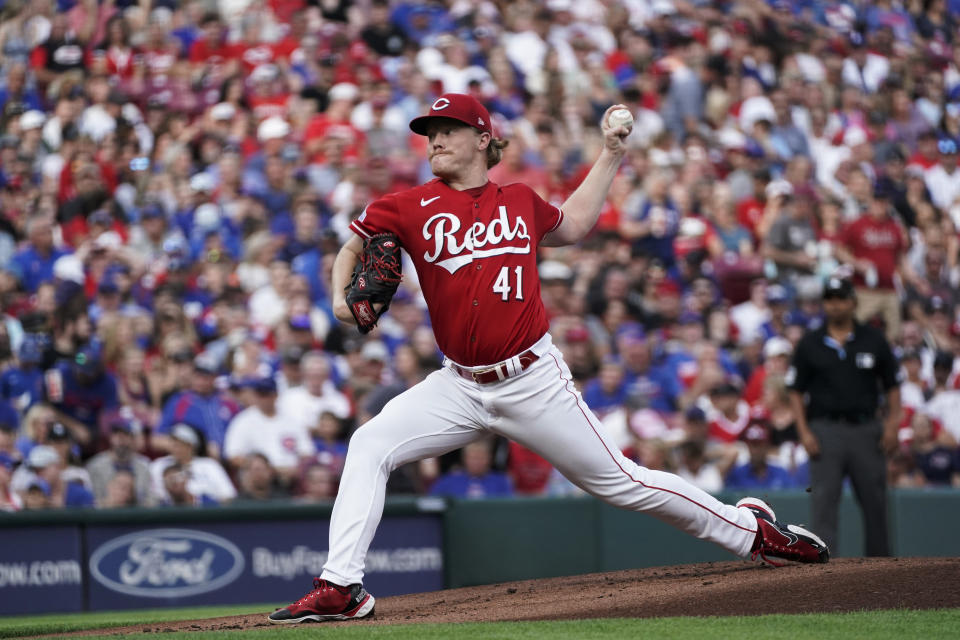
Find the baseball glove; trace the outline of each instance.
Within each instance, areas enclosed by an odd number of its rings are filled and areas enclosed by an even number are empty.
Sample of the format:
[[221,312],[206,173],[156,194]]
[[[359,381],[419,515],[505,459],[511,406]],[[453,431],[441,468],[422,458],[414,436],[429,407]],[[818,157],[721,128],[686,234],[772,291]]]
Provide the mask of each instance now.
[[[380,316],[386,312],[402,278],[400,245],[396,235],[385,233],[365,239],[360,261],[355,267],[350,283],[345,289],[347,303],[362,334],[366,334],[375,327]],[[378,312],[373,306],[379,303],[383,305]]]

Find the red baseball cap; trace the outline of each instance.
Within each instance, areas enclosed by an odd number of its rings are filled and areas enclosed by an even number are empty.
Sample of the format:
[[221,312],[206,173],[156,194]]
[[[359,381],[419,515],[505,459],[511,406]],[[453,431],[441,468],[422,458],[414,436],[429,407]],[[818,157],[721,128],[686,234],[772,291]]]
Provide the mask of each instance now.
[[415,133],[421,135],[427,135],[427,125],[432,118],[448,118],[457,120],[482,132],[493,134],[491,120],[488,110],[475,98],[467,94],[447,93],[439,97],[431,106],[430,112],[426,115],[415,118],[410,123],[410,129]]

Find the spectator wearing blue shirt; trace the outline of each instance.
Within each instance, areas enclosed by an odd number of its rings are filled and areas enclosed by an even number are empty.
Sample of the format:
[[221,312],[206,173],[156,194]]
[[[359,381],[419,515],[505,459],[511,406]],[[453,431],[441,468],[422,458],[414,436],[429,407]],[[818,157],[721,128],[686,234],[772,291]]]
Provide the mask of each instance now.
[[440,34],[454,31],[456,27],[446,7],[433,3],[426,4],[418,2],[404,2],[395,6],[391,13],[391,22],[401,28],[408,37],[422,46],[431,45],[433,38]]
[[607,356],[602,363],[597,377],[589,381],[584,387],[583,398],[589,407],[598,415],[615,410],[623,406],[626,402],[628,389],[625,378],[625,371],[623,363],[619,357],[613,356]]
[[45,335],[29,333],[24,336],[17,354],[17,364],[5,370],[0,375],[0,398],[12,403],[20,412],[25,412],[34,404],[42,400],[43,396],[43,372],[41,368],[45,347]]
[[765,423],[759,420],[753,420],[744,431],[743,438],[747,445],[750,458],[748,462],[735,467],[728,473],[725,483],[727,489],[736,490],[752,490],[756,489],[775,490],[794,488],[794,482],[789,472],[785,469],[768,461],[771,449],[770,432]]
[[635,406],[642,406],[666,413],[674,411],[677,397],[683,391],[679,381],[665,368],[652,366],[653,357],[650,343],[642,326],[637,323],[623,324],[617,333],[616,340],[617,351],[624,364],[626,395]]
[[762,339],[767,340],[776,336],[785,336],[790,312],[790,297],[787,289],[778,283],[767,287],[766,299],[770,310],[770,319],[763,323],[760,328]]
[[201,354],[194,359],[194,366],[190,381],[190,388],[175,394],[164,405],[160,422],[154,435],[154,447],[163,450],[169,450],[169,435],[173,426],[182,423],[194,428],[203,438],[203,448],[211,458],[219,458],[222,447],[227,425],[234,415],[234,408],[215,390],[215,379],[218,372],[216,363],[206,354]]
[[88,343],[69,360],[60,360],[45,380],[45,391],[46,399],[56,412],[57,419],[67,427],[77,443],[87,453],[93,452],[98,445],[99,435],[98,430],[101,416],[119,406],[115,377],[104,368],[99,346]]
[[771,131],[772,144],[778,151],[781,158],[786,161],[796,156],[810,157],[809,148],[805,132],[793,122],[793,118],[789,101],[785,91],[777,90],[771,94],[770,98],[775,110],[776,118]]
[[19,428],[20,419],[18,414],[9,403],[0,401],[0,455],[4,455],[9,456],[12,461],[18,461],[21,457],[16,445],[16,435]]
[[676,260],[674,241],[679,231],[680,215],[675,205],[668,195],[670,183],[670,173],[658,170],[649,177],[646,185],[647,197],[640,209],[632,218],[621,222],[620,233],[632,241],[632,250],[634,255],[640,255],[659,259],[668,270],[674,267]]
[[[190,247],[191,255],[194,261],[202,260],[215,261],[225,257],[238,260],[242,255],[242,239],[236,227],[223,213],[219,205],[208,203],[197,208],[196,214],[209,214],[205,220],[206,224],[200,224],[200,218],[196,216],[190,241]],[[214,219],[213,215],[219,216]]]
[[[701,369],[701,360],[705,357],[698,345],[704,344],[705,334],[703,316],[697,312],[688,310],[681,313],[677,320],[676,327],[679,340],[669,346],[669,352],[665,353],[660,367],[664,370],[666,377],[684,381],[690,381],[698,375]],[[718,346],[715,351],[717,363],[728,377],[736,378],[741,374],[737,364],[726,350]]]
[[283,236],[288,237],[294,234],[294,225],[291,215],[293,202],[288,183],[288,176],[289,170],[287,162],[281,157],[277,156],[266,157],[263,177],[264,183],[263,188],[253,194],[269,213],[269,221],[270,231],[276,236]]
[[504,473],[491,470],[492,455],[490,442],[484,439],[467,445],[462,449],[462,470],[451,471],[441,476],[431,488],[430,495],[472,499],[492,497],[509,497],[513,492],[509,477]]
[[307,200],[298,203],[294,208],[293,223],[293,232],[280,252],[281,259],[290,262],[292,273],[304,276],[309,284],[311,302],[330,312],[332,319],[332,308],[324,279],[323,252],[320,246],[320,237],[318,233],[320,217],[316,205],[311,201]]
[[932,420],[927,416],[919,413],[912,418],[913,439],[910,446],[916,470],[914,474],[920,485],[948,487],[949,486],[960,487],[960,448],[944,446],[943,442],[934,437]]
[[333,411],[323,411],[318,420],[316,429],[311,430],[312,439],[316,450],[315,462],[329,469],[338,477],[342,471],[347,452],[347,442],[344,437],[344,423]]
[[[6,76],[6,82],[0,88],[0,112],[7,113],[8,105],[18,105],[24,110],[43,110],[44,106],[38,92],[28,85],[27,66],[23,62],[9,65]],[[3,54],[8,55],[6,49]]]
[[293,261],[297,256],[314,249],[318,248],[320,237],[320,217],[317,203],[310,199],[304,199],[298,201],[293,207],[293,233],[285,239],[283,246],[279,250],[279,256],[286,261]]
[[902,43],[909,45],[912,41],[916,31],[913,19],[909,12],[901,6],[894,6],[892,0],[875,0],[872,6],[867,7],[865,13],[865,20],[868,32],[872,34],[881,29],[889,29],[894,37]]
[[85,468],[73,464],[79,461],[79,449],[73,441],[70,431],[61,423],[55,423],[49,428],[48,439],[49,446],[55,450],[59,458],[60,464],[58,476],[45,477],[54,489],[55,502],[62,499],[64,507],[94,507],[95,499],[89,474]]
[[[198,26],[192,23],[186,23],[170,31],[170,35],[177,41],[180,46],[182,57],[187,57],[192,46],[195,41],[202,37],[202,31]],[[151,5],[155,8],[158,6],[165,6],[167,2],[156,2]],[[175,3],[170,10],[177,10]]]
[[89,478],[85,471],[77,467],[70,467],[60,453],[53,446],[41,445],[33,449],[25,464],[16,470],[10,484],[15,490],[23,492],[26,496],[32,491],[39,491],[45,499],[34,506],[41,508],[51,506],[60,507],[90,507],[94,505],[94,497],[87,485]]
[[29,218],[26,227],[28,242],[27,246],[15,254],[11,261],[10,268],[17,277],[24,290],[31,294],[36,293],[37,289],[41,283],[53,280],[54,275],[53,266],[57,259],[69,252],[54,247],[53,234],[53,222],[49,216],[38,214]]

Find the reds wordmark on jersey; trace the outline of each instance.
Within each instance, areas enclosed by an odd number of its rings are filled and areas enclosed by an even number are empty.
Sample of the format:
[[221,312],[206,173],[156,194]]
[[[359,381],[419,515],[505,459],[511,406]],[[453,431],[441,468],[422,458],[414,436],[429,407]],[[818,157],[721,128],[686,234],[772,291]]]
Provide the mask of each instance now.
[[562,210],[545,202],[526,184],[497,185],[491,182],[475,189],[456,191],[437,178],[424,185],[386,196],[371,203],[360,217],[351,224],[351,229],[363,237],[386,232],[394,233],[413,260],[428,307],[437,342],[443,353],[464,367],[498,363],[524,351],[545,334],[549,327],[541,299],[536,257],[538,244],[546,234],[556,229],[562,220]]

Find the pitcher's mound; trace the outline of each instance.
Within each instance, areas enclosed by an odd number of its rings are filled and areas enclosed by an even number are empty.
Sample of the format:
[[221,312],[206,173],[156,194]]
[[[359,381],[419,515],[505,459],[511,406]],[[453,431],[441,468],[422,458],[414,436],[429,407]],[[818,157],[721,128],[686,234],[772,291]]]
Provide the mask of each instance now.
[[[619,617],[716,616],[839,612],[878,609],[923,609],[960,607],[960,558],[886,558],[878,559],[838,559],[824,565],[793,565],[775,569],[740,561],[664,567],[514,582],[377,599],[375,618],[322,625],[364,625],[573,619]],[[265,612],[256,615],[161,623],[87,632],[86,634],[235,630],[269,626]]]

